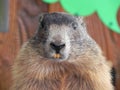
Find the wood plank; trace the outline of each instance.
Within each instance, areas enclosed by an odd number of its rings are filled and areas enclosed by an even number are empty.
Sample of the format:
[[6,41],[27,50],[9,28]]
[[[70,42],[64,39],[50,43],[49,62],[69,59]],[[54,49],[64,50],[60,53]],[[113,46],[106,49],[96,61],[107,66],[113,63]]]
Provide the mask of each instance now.
[[0,90],[9,90],[10,85],[12,84],[11,77],[12,77],[11,72],[11,65],[12,65],[15,58],[20,48],[23,43],[24,42],[32,36],[36,29],[38,24],[38,21],[39,13],[48,11],[47,9],[47,5],[43,4],[40,0],[9,0],[10,4],[10,9],[9,18],[10,16],[9,25],[9,32],[5,33],[0,33]]
[[16,35],[15,29],[16,27],[16,7],[15,3],[16,5],[16,0],[12,0],[12,2],[10,2],[10,7],[9,5],[10,9],[9,16],[10,17],[9,24],[10,29],[9,32],[5,33],[0,33],[0,90],[8,90],[11,83],[11,78],[10,65],[12,64],[11,60],[13,60],[14,56],[15,58],[17,47],[15,40],[16,41],[15,35]]

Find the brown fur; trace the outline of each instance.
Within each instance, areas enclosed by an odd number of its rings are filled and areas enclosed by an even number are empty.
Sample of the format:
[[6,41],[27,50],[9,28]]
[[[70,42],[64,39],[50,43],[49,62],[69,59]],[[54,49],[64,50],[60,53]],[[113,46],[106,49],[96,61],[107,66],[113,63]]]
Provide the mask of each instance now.
[[[43,56],[43,50],[41,45],[37,44],[38,42],[33,40],[33,39],[30,40],[23,45],[15,61],[14,60],[13,71],[13,78],[14,82],[12,87],[11,90],[114,90],[113,85],[112,87],[111,81],[110,68],[98,45],[89,37],[85,31],[86,30],[81,30],[81,38],[84,38],[78,41],[80,41],[80,44],[74,43],[75,46],[71,45],[71,52],[69,58],[65,60],[58,61],[54,60],[50,60],[50,59]],[[77,35],[75,35],[77,39],[80,39],[78,33],[74,33]],[[60,22],[60,25],[63,22],[61,22],[54,21],[58,23],[58,27]],[[64,24],[64,19],[63,21]],[[78,38],[77,36],[78,34]]]
[[[81,57],[76,58],[76,60],[71,60],[71,62],[64,61],[62,62],[58,62],[47,60],[44,59],[46,58],[40,57],[38,54],[40,53],[34,52],[34,51],[29,43],[29,42],[25,44],[21,50],[16,60],[15,61],[13,68],[14,68],[14,76],[15,74],[14,81],[14,85],[12,88],[12,90],[113,90],[113,87],[110,82],[111,78],[110,73],[109,75],[110,68],[108,67],[104,57],[99,54],[98,55],[97,57],[90,56],[89,54]],[[91,59],[96,59],[95,61]]]

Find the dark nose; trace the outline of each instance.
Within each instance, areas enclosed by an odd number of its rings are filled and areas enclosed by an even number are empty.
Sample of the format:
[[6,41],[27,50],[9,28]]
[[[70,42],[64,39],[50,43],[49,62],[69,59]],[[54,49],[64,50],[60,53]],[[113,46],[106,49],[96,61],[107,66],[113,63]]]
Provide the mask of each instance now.
[[65,47],[65,44],[57,45],[56,44],[52,42],[53,43],[50,43],[51,48],[55,50],[57,52],[55,53],[60,53],[60,50]]

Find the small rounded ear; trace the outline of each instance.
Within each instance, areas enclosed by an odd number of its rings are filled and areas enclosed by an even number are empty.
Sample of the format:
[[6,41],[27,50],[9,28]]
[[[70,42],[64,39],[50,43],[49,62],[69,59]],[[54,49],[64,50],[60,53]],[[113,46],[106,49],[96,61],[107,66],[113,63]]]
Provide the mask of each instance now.
[[75,16],[77,20],[81,25],[81,26],[86,27],[85,20],[84,22],[84,17],[80,16]]
[[39,29],[44,27],[43,18],[44,20],[45,15],[49,14],[47,13],[41,13],[39,16]]
[[42,21],[45,15],[49,14],[47,12],[45,13],[41,13],[39,16],[39,22],[43,22]]
[[37,37],[39,33],[39,32],[42,28],[43,27],[42,22],[46,13],[41,13],[39,16],[39,25],[35,33],[35,36],[33,37],[37,38]]
[[41,13],[39,16],[39,23],[41,23],[44,17],[45,13]]

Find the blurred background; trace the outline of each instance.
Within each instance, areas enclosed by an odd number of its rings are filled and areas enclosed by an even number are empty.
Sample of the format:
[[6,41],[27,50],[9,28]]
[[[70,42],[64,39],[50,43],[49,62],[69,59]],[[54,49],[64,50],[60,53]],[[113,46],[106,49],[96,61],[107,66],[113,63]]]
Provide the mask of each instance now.
[[[12,83],[11,79],[12,77],[11,72],[11,68],[10,68],[13,63],[16,56],[22,44],[32,36],[37,28],[38,24],[38,18],[40,13],[45,12],[53,12],[57,11],[58,12],[62,12],[64,11],[60,5],[59,3],[51,4],[49,5],[42,2],[42,0],[6,0],[5,5],[3,5],[2,8],[6,8],[6,5],[10,7],[9,8],[4,10],[7,15],[8,12],[8,15],[9,21],[7,20],[3,20],[6,24],[4,27],[0,26],[0,30],[4,30],[8,29],[8,32],[0,32],[0,90],[9,90],[9,88]],[[105,27],[99,19],[96,13],[95,13],[92,15],[84,18],[87,25],[88,31],[88,32],[96,41],[100,46],[102,49],[104,54],[107,58],[108,60],[112,62],[117,73],[116,80],[116,90],[120,90],[120,34],[115,33],[107,29],[107,27]],[[118,18],[119,23],[120,21],[120,11],[119,9]],[[0,16],[2,11],[0,8]],[[0,1],[0,5],[1,5],[2,1],[1,3],[2,0]],[[7,25],[8,22],[8,27]]]

